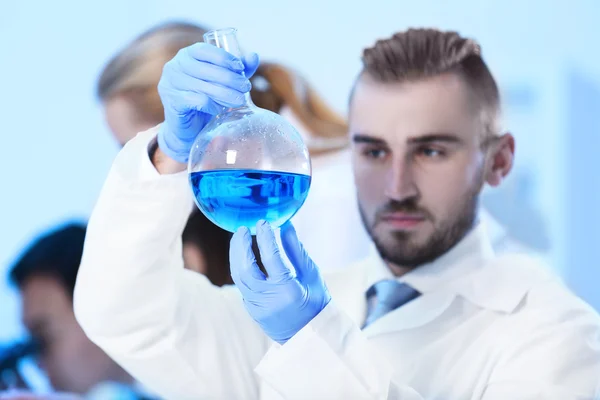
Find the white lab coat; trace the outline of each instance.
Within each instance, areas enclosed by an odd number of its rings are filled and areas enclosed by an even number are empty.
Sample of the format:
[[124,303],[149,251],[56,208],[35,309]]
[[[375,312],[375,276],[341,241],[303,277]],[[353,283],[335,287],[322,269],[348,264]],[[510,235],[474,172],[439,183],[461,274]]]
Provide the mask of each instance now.
[[424,295],[378,320],[362,332],[359,328],[366,314],[365,292],[370,284],[390,274],[376,256],[325,278],[334,299],[318,316],[283,346],[271,343],[247,314],[235,287],[215,288],[202,276],[183,269],[180,236],[192,205],[186,173],[160,177],[149,161],[146,148],[157,130],[150,130],[130,142],[117,157],[89,223],[86,244],[75,292],[75,314],[88,336],[136,378],[152,390],[170,400],[205,399],[328,399],[395,399],[399,400],[446,399],[518,400],[549,399],[593,399],[600,380],[599,315],[568,291],[550,272],[525,256],[495,256],[483,225],[478,226],[470,235],[443,257],[402,277]]

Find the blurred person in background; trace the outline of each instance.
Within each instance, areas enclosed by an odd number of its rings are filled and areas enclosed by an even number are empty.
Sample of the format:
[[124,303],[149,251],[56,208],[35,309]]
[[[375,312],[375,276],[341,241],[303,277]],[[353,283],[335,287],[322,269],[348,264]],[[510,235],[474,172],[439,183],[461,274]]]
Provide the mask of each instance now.
[[[82,255],[86,230],[85,225],[78,223],[69,223],[45,232],[33,241],[10,269],[9,276],[11,282],[18,287],[22,309],[22,321],[31,336],[40,347],[36,358],[40,368],[46,373],[54,390],[84,397],[88,399],[109,400],[134,400],[149,399],[135,383],[131,376],[120,367],[103,351],[89,340],[75,319],[73,308],[73,292]],[[8,398],[35,399],[35,395],[22,393]],[[68,395],[51,394],[42,397],[49,400],[60,399]],[[102,302],[111,301],[110,293],[96,300]]]

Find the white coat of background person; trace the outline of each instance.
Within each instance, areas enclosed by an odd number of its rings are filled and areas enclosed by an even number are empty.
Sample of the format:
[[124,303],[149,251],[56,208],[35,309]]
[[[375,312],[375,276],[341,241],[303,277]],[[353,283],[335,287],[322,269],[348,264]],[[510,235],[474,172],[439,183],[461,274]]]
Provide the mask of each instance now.
[[[135,377],[168,399],[434,399],[594,399],[600,376],[599,315],[569,291],[549,270],[527,256],[495,256],[484,224],[476,222],[477,201],[483,184],[499,185],[512,167],[515,139],[498,131],[499,92],[481,56],[478,44],[455,33],[424,29],[401,32],[365,51],[364,70],[357,81],[351,102],[349,124],[353,142],[352,160],[360,209],[378,254],[326,278],[328,291],[311,259],[300,251],[291,226],[282,230],[282,243],[298,275],[282,273],[274,244],[265,240],[266,231],[259,230],[262,261],[270,276],[266,279],[255,267],[249,241],[243,229],[234,235],[231,252],[232,272],[239,288],[215,288],[203,277],[183,269],[178,238],[192,204],[182,157],[173,148],[193,132],[178,124],[180,114],[167,112],[165,123],[134,138],[117,157],[89,223],[86,246],[75,293],[76,316],[89,337]],[[223,50],[198,43],[180,54],[164,71],[162,99],[176,111],[195,109],[200,117],[217,101],[232,106],[249,85],[239,76],[240,64]],[[374,320],[385,300],[366,295],[381,282],[414,290],[410,302]],[[245,67],[250,74],[255,67],[256,58],[247,57]]]

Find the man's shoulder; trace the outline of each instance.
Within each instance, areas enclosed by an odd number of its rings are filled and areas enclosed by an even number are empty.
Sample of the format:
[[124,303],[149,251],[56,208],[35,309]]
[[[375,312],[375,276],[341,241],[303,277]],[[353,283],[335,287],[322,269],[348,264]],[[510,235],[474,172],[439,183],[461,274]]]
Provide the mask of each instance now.
[[600,317],[596,310],[570,289],[559,274],[548,265],[540,256],[530,253],[506,253],[496,257],[490,263],[491,270],[501,271],[497,276],[503,275],[509,277],[509,280],[498,279],[505,284],[505,290],[510,290],[511,287],[521,286],[525,288],[523,298],[515,310],[515,314],[531,317],[535,320],[539,320],[549,324],[567,324],[572,321],[594,325],[600,327]]
[[531,314],[542,316],[545,321],[559,325],[573,323],[583,323],[587,325],[592,325],[600,328],[600,316],[596,310],[588,303],[574,292],[560,279],[541,282],[532,287],[526,298],[525,306],[528,313]]

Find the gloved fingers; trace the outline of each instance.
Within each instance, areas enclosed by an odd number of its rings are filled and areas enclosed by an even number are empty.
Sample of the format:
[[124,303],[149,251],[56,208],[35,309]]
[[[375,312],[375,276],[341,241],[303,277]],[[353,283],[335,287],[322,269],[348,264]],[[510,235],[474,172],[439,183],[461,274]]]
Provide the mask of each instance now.
[[295,229],[290,221],[287,221],[281,228],[281,242],[286,255],[295,269],[297,278],[300,282],[305,282],[308,278],[309,280],[316,271],[317,273],[315,265],[307,253],[297,236]]
[[175,74],[182,74],[207,82],[215,83],[219,85],[245,93],[249,91],[251,87],[250,81],[239,71],[234,71],[230,69],[204,62],[200,62],[190,57],[183,57],[181,58],[176,58],[172,61],[177,64],[168,68],[173,68]]
[[281,239],[284,251],[285,251],[286,255],[294,267],[295,266],[302,262],[304,257],[304,249],[302,245],[297,236],[295,229],[291,221],[287,221],[281,228]]
[[[218,114],[222,108],[222,107],[211,99],[205,94],[188,91],[182,91],[170,89],[166,89],[170,91],[169,96],[172,101],[169,102],[164,105],[166,111],[174,112],[177,114],[184,114],[192,110],[199,111],[212,115]],[[197,135],[197,132],[189,132],[194,135],[188,139],[193,141]],[[164,94],[166,91],[162,90]],[[183,136],[181,139],[185,139]]]
[[189,156],[191,146],[194,140],[197,136],[197,132],[193,134],[189,133],[185,135],[175,135],[169,132],[167,124],[162,124],[157,138],[159,147],[170,157],[182,163],[187,163]]
[[261,219],[256,226],[256,232],[257,242],[261,256],[261,260],[267,272],[269,281],[280,282],[290,279],[292,276],[290,269],[286,266],[281,257],[280,251],[273,231],[269,223]]
[[252,241],[249,229],[245,227],[241,227],[233,234],[230,244],[230,265],[231,275],[237,287],[244,293],[244,289],[253,292],[259,291],[262,286],[258,284],[263,282],[267,279],[258,266],[252,248]]
[[180,50],[183,54],[178,54],[175,58],[184,58],[187,56],[199,61],[207,62],[219,66],[240,72],[244,71],[245,67],[240,59],[227,51],[210,44],[199,42]]
[[260,61],[258,54],[254,53],[249,53],[242,58],[242,61],[245,67],[244,69],[244,73],[247,78],[251,78],[255,73],[258,67],[259,67]]
[[222,86],[218,84],[208,82],[188,76],[184,74],[179,74],[172,78],[170,84],[171,87],[176,90],[190,92],[194,92],[200,94],[204,94],[217,103],[227,107],[234,107],[242,105],[244,101],[245,92],[240,91]]

